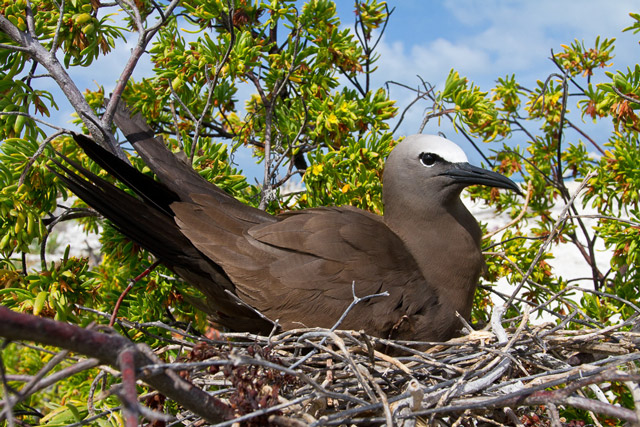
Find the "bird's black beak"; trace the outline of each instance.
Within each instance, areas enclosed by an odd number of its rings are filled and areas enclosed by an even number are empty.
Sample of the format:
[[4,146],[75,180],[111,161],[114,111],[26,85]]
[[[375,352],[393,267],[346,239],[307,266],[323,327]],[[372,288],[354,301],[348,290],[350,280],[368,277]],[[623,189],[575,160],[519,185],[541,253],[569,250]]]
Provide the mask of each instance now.
[[496,172],[471,165],[468,163],[452,163],[450,169],[442,173],[441,175],[446,176],[452,179],[457,183],[460,183],[468,185],[474,185],[478,184],[493,187],[508,189],[515,191],[517,194],[522,195],[522,192],[515,182],[501,174]]

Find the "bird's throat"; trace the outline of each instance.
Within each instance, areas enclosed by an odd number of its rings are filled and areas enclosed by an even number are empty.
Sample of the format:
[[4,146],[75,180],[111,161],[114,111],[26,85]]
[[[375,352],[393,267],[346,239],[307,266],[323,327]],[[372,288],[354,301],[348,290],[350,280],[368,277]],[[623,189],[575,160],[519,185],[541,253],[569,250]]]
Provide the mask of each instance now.
[[476,284],[484,268],[484,259],[480,250],[481,230],[477,222],[461,201],[458,198],[457,203],[450,204],[447,208],[436,211],[423,210],[419,212],[407,210],[393,212],[389,218],[385,211],[385,222],[404,242],[408,250],[412,254],[422,273],[428,286],[434,289],[453,305],[461,314],[469,312]]

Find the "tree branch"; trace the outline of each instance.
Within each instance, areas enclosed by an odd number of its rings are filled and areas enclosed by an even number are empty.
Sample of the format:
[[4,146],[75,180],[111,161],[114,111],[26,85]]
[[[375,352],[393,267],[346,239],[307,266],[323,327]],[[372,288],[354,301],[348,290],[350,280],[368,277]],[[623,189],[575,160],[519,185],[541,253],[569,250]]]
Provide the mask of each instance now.
[[0,16],[0,29],[11,39],[19,45],[20,49],[29,54],[31,58],[41,64],[49,72],[87,127],[96,141],[102,146],[123,159],[127,159],[124,152],[117,143],[109,128],[101,127],[99,119],[65,69],[52,52],[48,51],[41,43],[26,32],[22,32],[1,14]]
[[110,129],[119,102],[123,92],[140,58],[144,53],[148,44],[157,32],[166,21],[178,4],[180,0],[173,0],[161,15],[162,19],[149,29],[144,29],[138,12],[134,20],[138,28],[139,34],[138,40],[124,68],[110,97],[104,114],[102,118],[102,123],[105,129]]
[[[130,349],[134,352],[135,366],[144,373],[144,366],[157,363],[143,352],[137,349],[133,343],[119,335],[110,335],[93,331],[68,324],[26,314],[17,313],[5,307],[0,306],[0,336],[13,340],[21,340],[34,341],[42,344],[56,346],[99,359],[103,363],[117,367],[120,354],[125,350]],[[144,381],[163,394],[212,423],[216,423],[233,417],[233,413],[230,407],[196,387],[173,372],[169,371],[155,371],[153,375],[145,376]]]

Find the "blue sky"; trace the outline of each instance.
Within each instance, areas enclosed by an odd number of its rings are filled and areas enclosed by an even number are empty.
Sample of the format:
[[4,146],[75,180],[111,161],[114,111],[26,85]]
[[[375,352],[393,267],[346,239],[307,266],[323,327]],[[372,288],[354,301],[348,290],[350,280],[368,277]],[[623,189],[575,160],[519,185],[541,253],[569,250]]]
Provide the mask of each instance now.
[[[555,0],[526,1],[522,0],[451,0],[447,1],[392,0],[387,3],[395,9],[378,49],[380,59],[373,80],[374,85],[383,85],[388,79],[415,86],[419,85],[418,75],[435,86],[441,86],[451,69],[455,69],[485,90],[489,90],[498,77],[513,74],[522,85],[530,87],[556,70],[549,58],[551,49],[561,51],[561,44],[568,44],[575,39],[583,40],[587,46],[592,45],[596,37],[617,39],[613,70],[635,65],[640,57],[639,35],[621,31],[633,22],[627,13],[633,11],[640,12],[637,1],[625,0],[606,1],[598,0],[565,1]],[[113,87],[126,60],[130,48],[122,42],[112,54],[87,69],[72,71],[81,88],[95,88],[94,80],[108,91]],[[420,126],[426,103],[412,109],[399,130],[398,135],[415,133]],[[354,6],[351,0],[336,1],[343,26],[353,26]],[[260,167],[254,167],[249,153],[239,153],[235,158],[248,175],[259,174]],[[392,88],[391,95],[402,109],[413,97],[408,91]],[[432,121],[424,131],[431,133],[444,131],[450,139],[460,140],[449,126],[439,127],[437,121]],[[62,112],[56,119],[67,123],[71,107],[60,101]],[[149,72],[149,66],[143,63],[133,77],[139,78]],[[606,139],[606,130],[601,126],[592,131]],[[471,160],[477,162],[479,158],[465,146]]]
[[[501,1],[497,0],[481,1],[462,0],[430,2],[405,0],[388,2],[395,9],[379,50],[381,55],[377,79],[381,78],[418,84],[417,74],[440,88],[450,69],[455,69],[485,90],[490,90],[498,77],[515,74],[519,83],[527,87],[534,87],[537,80],[545,78],[557,70],[549,59],[551,50],[562,51],[561,45],[571,43],[574,39],[583,40],[586,46],[591,46],[597,36],[617,39],[613,69],[622,69],[637,63],[640,58],[639,36],[622,30],[633,22],[628,14],[639,3],[630,1]],[[417,132],[424,109],[413,109],[410,119],[401,127],[401,134]],[[394,89],[391,94],[401,106],[409,100],[402,91]],[[436,132],[437,128],[430,125],[425,131]]]
[[524,80],[535,81],[542,74],[555,69],[548,60],[550,49],[561,50],[560,45],[569,43],[574,39],[584,40],[587,45],[592,44],[596,36],[617,38],[619,46],[616,50],[617,60],[628,64],[638,59],[640,51],[635,34],[620,32],[633,21],[627,14],[640,4],[629,1],[606,1],[596,0],[568,1],[474,1],[466,0],[433,2],[404,0],[389,2],[390,7],[396,7],[385,35],[382,51],[385,71],[397,76],[409,77],[413,74],[420,74],[429,80],[439,80],[452,67],[480,83],[491,84],[497,76],[514,73]]

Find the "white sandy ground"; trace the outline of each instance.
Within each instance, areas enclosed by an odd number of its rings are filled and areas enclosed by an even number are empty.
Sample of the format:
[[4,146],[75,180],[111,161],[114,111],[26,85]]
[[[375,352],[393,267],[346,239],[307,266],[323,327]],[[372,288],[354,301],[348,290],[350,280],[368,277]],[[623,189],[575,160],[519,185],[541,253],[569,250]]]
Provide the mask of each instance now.
[[[566,280],[581,279],[570,284],[588,289],[593,289],[593,282],[591,278],[591,268],[576,246],[572,243],[565,243],[550,246],[546,250],[555,256],[547,261],[551,266],[555,275]],[[462,200],[478,221],[486,223],[488,232],[497,230],[512,221],[506,213],[496,214],[494,209],[484,206],[482,201],[471,202],[468,198]],[[602,240],[597,240],[595,247],[597,267],[603,272],[608,271],[613,250],[605,248]],[[574,203],[580,215],[594,215],[599,213],[588,205],[582,209],[582,200],[579,195]],[[503,294],[511,295],[515,288],[507,283],[507,279],[503,278],[498,281],[496,289]],[[566,205],[563,200],[559,199],[551,211],[551,216],[555,221],[559,218]],[[584,225],[592,237],[595,232],[592,228],[597,225],[597,219],[591,218],[583,218]],[[578,189],[580,183],[574,182],[566,183],[572,197]],[[494,294],[492,298],[496,305],[504,303],[502,299]],[[535,225],[532,219],[522,229],[529,230]],[[551,316],[543,315],[538,321],[549,321],[554,320]],[[579,303],[581,293],[577,292],[572,299]],[[580,242],[585,242],[585,239],[578,233]],[[500,232],[493,240],[499,241]]]
[[[550,249],[556,258],[549,261],[556,274],[566,279],[588,276],[592,270],[578,250],[571,242],[566,244],[554,245]],[[511,221],[506,213],[497,215],[494,210],[483,205],[481,201],[472,202],[465,198],[465,204],[479,222],[487,223],[488,232],[499,229]],[[598,267],[606,272],[613,252],[606,250],[600,239],[596,245],[596,256]],[[581,215],[595,215],[599,213],[588,205],[582,209],[582,198],[578,196],[574,204]],[[559,199],[557,204],[551,209],[551,217],[556,221],[566,205],[563,200]],[[593,234],[593,228],[597,223],[597,219],[591,218],[582,219],[588,231]],[[567,186],[572,196],[578,188],[579,183],[569,182]],[[524,229],[530,229],[533,224],[531,219]]]
[[[48,262],[55,261],[61,258],[66,246],[71,245],[71,255],[91,257],[94,262],[99,259],[100,249],[99,237],[94,234],[87,235],[75,221],[58,224],[54,230],[55,237],[50,238],[49,250],[53,250],[52,254],[47,255]],[[554,254],[555,258],[548,261],[553,268],[556,275],[568,280],[590,276],[591,269],[576,247],[570,243],[551,246],[549,250]],[[464,202],[478,221],[486,223],[490,232],[501,228],[511,221],[507,214],[496,214],[492,208],[486,207],[482,201],[471,202],[468,198],[464,198]],[[596,246],[598,265],[601,271],[607,271],[612,254],[610,250],[606,250],[601,243]],[[497,291],[510,296],[514,289],[504,278],[498,282]],[[558,218],[565,205],[560,199],[558,203],[553,209],[551,214],[554,219]],[[576,204],[581,214],[597,214],[595,210],[589,207],[582,209],[582,204],[578,197]],[[583,220],[589,231],[593,231],[592,227],[598,223],[596,219],[585,218]],[[587,279],[571,284],[593,289],[593,283]],[[30,260],[30,265],[39,267],[39,256],[34,255]],[[569,182],[568,185],[571,195],[577,190],[578,183]],[[495,294],[493,298],[495,304],[501,304],[504,302]],[[537,321],[554,320],[544,316]],[[525,229],[534,224],[531,220]],[[300,189],[291,187],[290,191],[295,191]],[[577,293],[575,299],[580,300]],[[499,235],[494,239],[499,240]]]

